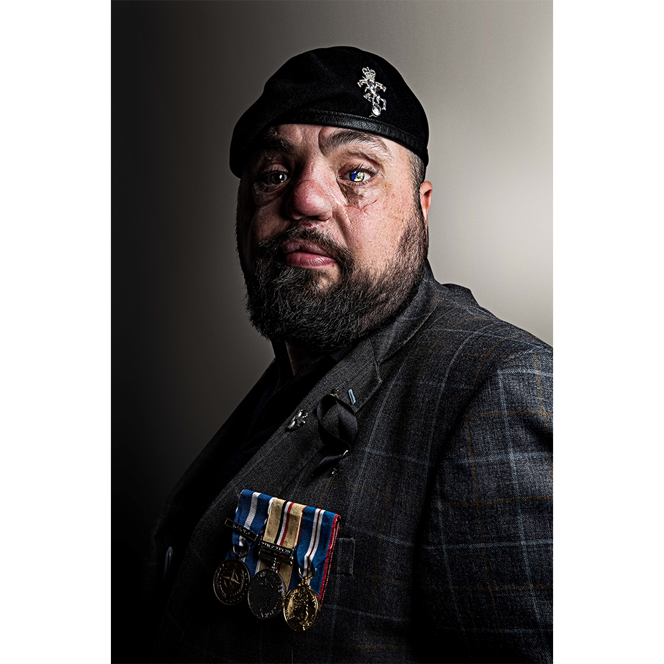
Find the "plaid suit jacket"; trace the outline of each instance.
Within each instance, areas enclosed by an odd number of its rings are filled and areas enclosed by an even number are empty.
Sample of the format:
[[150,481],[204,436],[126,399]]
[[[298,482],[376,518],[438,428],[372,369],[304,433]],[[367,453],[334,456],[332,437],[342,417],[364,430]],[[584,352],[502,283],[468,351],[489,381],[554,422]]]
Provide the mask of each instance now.
[[[312,473],[324,455],[315,417],[291,431],[283,424],[218,496],[203,496],[199,491],[220,467],[237,423],[247,416],[251,393],[199,456],[172,493],[154,530],[146,577],[146,590],[159,607],[153,662],[411,662],[550,662],[552,627],[552,456],[552,348],[479,307],[467,288],[438,284],[428,270],[415,299],[395,322],[363,340],[321,379],[298,407],[313,414],[320,399],[336,388],[341,396],[353,389],[359,433],[351,453],[339,463],[336,472]],[[338,512],[342,521],[322,611],[315,628],[303,633],[292,632],[282,619],[256,620],[244,605],[223,607],[212,594],[212,577],[231,540],[224,519],[233,516],[238,495],[243,488]],[[164,581],[164,555],[172,546],[178,570]]]

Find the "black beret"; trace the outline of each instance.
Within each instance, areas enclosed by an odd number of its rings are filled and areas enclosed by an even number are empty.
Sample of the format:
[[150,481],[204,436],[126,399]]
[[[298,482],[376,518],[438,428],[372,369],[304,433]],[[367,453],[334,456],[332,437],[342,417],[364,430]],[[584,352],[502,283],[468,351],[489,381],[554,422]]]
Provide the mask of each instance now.
[[230,151],[230,169],[239,178],[256,140],[269,126],[288,123],[312,124],[355,129],[390,139],[404,146],[420,157],[427,164],[428,123],[423,107],[397,70],[383,58],[354,47],[338,47],[314,49],[289,59],[266,83],[262,95],[241,117],[234,128]]

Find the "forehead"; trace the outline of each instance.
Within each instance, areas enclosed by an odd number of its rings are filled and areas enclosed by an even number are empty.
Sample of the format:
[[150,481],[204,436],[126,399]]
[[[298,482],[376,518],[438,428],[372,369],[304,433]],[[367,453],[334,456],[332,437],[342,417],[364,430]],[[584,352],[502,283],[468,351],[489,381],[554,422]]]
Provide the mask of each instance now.
[[254,155],[269,153],[295,154],[314,151],[327,156],[343,152],[361,152],[385,162],[397,164],[408,161],[408,150],[390,139],[352,129],[306,124],[284,124],[271,127],[264,132],[255,144]]

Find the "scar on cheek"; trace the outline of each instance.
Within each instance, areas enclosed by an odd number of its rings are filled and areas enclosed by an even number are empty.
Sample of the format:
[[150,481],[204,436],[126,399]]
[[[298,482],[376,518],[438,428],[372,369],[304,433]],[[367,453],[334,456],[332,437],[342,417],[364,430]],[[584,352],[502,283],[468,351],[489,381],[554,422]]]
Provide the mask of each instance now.
[[366,211],[366,209],[378,202],[379,196],[374,194],[371,198],[365,198],[360,195],[349,199],[347,207],[351,207],[362,211]]

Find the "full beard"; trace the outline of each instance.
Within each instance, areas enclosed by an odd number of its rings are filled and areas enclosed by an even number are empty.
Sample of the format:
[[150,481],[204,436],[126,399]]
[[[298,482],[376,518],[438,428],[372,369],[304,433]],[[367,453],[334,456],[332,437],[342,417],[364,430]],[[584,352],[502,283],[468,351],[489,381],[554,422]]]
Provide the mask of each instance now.
[[[407,225],[391,262],[378,274],[357,264],[350,252],[337,244],[319,230],[295,227],[260,243],[252,273],[244,272],[247,291],[246,305],[252,325],[264,336],[272,341],[283,341],[310,351],[329,352],[346,346],[395,319],[408,305],[414,296],[423,276],[427,247],[427,238],[421,213],[418,209]],[[337,283],[327,286],[321,285],[317,270],[298,268],[285,265],[279,246],[291,239],[313,241],[337,262],[341,275]]]

